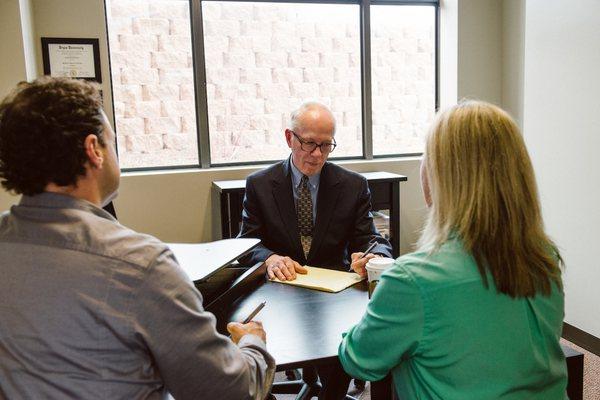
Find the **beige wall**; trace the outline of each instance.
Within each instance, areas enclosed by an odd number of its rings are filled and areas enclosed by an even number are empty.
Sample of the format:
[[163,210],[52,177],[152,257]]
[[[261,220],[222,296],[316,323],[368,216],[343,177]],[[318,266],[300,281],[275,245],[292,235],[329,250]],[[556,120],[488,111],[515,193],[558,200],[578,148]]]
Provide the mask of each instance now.
[[31,0],[33,7],[33,17],[35,25],[35,44],[38,56],[37,63],[39,71],[43,71],[41,52],[41,37],[84,38],[99,38],[101,65],[101,72],[103,80],[102,86],[106,112],[112,122],[112,102],[108,56],[104,8],[104,0]]
[[502,56],[501,52],[502,38],[502,0],[458,0],[458,98],[474,98],[488,101],[500,105],[502,101]]
[[22,29],[21,26],[21,16],[19,2],[18,0],[0,0],[0,86],[0,97],[4,97],[16,83],[26,79],[26,68]]
[[524,67],[525,23],[525,0],[503,0],[502,9],[502,105],[515,119],[522,129],[523,115]]
[[[241,168],[222,168],[206,170],[173,171],[127,174],[123,176],[119,197],[115,202],[120,221],[134,229],[152,234],[165,241],[178,242],[208,241],[218,239],[217,208],[211,193],[211,182],[215,180],[242,179],[258,167]],[[499,33],[499,2],[490,0],[444,0],[442,4],[442,22],[447,32],[443,40],[443,76],[442,90],[443,104],[449,105],[456,101],[456,94],[463,96],[467,94],[498,103],[501,98],[500,67],[492,65],[495,60],[500,60],[501,40]],[[101,56],[105,81],[104,86],[108,87],[108,65],[104,19],[103,0],[33,0],[36,40],[39,44],[39,36],[96,37],[101,39]],[[367,162],[363,161],[342,163],[347,167],[360,172],[383,170],[408,176],[408,182],[401,183],[401,253],[409,252],[416,240],[426,211],[419,184],[419,158],[393,159]],[[0,210],[5,210],[18,199],[0,191]],[[10,77],[0,77],[0,81],[11,81]],[[465,26],[458,29],[457,20]],[[482,18],[492,19],[483,24]]]

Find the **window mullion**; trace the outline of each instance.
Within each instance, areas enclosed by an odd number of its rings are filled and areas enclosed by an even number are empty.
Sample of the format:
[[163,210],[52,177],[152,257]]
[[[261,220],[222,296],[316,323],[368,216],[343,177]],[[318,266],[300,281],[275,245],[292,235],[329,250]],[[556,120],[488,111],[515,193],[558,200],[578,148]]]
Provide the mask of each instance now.
[[191,0],[192,28],[192,44],[194,59],[194,84],[196,96],[196,116],[198,136],[198,141],[199,163],[202,168],[209,168],[211,163],[210,158],[210,151],[209,130],[206,79],[205,61],[202,14],[201,0]]
[[372,96],[371,73],[371,53],[370,20],[370,0],[361,0],[360,9],[360,20],[361,52],[361,58],[362,102],[362,131],[363,157],[368,160],[373,159],[373,153],[372,114]]

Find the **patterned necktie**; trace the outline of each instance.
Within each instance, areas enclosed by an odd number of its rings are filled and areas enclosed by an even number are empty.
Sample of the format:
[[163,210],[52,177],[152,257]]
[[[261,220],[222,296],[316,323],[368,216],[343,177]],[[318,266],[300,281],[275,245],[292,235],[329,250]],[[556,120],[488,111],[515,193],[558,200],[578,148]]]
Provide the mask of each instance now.
[[313,225],[313,214],[312,216],[313,207],[311,195],[308,185],[308,177],[303,174],[300,185],[299,196],[297,208],[297,212],[298,226],[299,228],[301,241],[305,257],[307,257],[311,246]]

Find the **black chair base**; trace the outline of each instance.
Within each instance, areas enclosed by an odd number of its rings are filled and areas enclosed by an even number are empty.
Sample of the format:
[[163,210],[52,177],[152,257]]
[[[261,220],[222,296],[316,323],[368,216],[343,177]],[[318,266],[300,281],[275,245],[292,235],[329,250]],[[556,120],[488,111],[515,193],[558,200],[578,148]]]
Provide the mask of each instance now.
[[[286,382],[274,382],[271,392],[274,394],[296,394],[296,400],[308,400],[318,395],[322,387],[318,379],[316,371],[314,368],[302,368],[302,379],[298,379]],[[286,370],[286,377],[296,377],[296,373],[294,370],[289,376]]]
[[365,386],[366,382],[362,380],[356,379],[354,379],[354,387],[359,390],[361,390],[361,391],[365,389]]
[[303,379],[301,377],[300,371],[297,369],[293,369],[295,370],[286,370],[285,373],[286,377],[288,381],[295,381]]
[[[313,397],[318,397],[322,387],[315,368],[302,368],[302,379],[296,379],[285,382],[275,382],[272,387],[271,394],[296,394],[295,400],[309,400]],[[288,379],[292,378],[296,378],[299,374],[297,370],[286,370],[286,376]],[[356,400],[353,396],[346,395],[344,400]]]

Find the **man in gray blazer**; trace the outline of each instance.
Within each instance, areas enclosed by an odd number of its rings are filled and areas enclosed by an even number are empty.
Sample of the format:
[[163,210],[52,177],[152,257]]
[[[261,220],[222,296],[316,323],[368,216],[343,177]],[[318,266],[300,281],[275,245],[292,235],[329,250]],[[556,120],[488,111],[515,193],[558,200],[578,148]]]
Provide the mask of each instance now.
[[215,332],[215,317],[202,309],[202,298],[165,244],[150,236],[137,233],[122,226],[102,208],[117,192],[120,174],[115,148],[115,135],[101,109],[101,100],[97,87],[79,80],[42,78],[31,83],[22,83],[0,105],[0,177],[3,188],[23,195],[21,201],[0,217],[0,292],[2,296],[0,311],[0,398],[165,399],[169,391],[176,399],[264,399],[273,380],[275,362],[265,349],[265,333],[260,323],[229,324],[230,339]]

